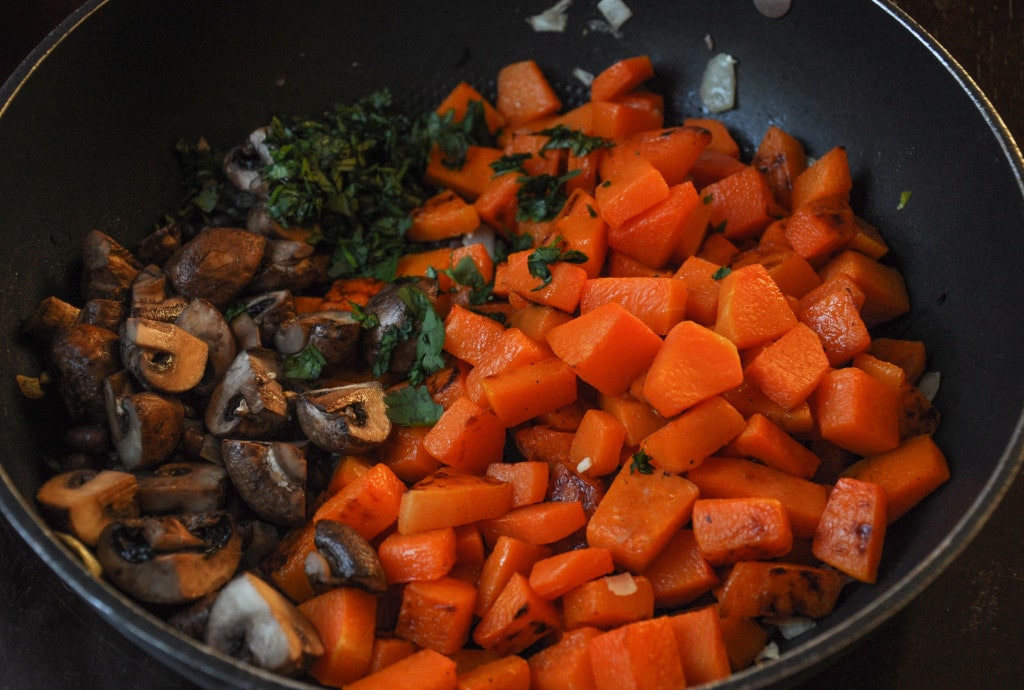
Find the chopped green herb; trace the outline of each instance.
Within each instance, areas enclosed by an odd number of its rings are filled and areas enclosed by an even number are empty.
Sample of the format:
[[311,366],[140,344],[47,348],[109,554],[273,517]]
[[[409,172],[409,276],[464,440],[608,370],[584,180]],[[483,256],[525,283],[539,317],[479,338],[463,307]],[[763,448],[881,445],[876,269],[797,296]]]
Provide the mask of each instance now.
[[593,206],[588,203],[586,207],[588,213],[591,218],[597,218],[599,214],[593,207]]
[[512,172],[525,175],[526,173],[522,163],[532,157],[532,153],[525,152],[521,153],[507,154],[489,164],[495,175],[496,176]]
[[897,207],[897,210],[903,210],[907,205],[913,192],[906,190],[901,192],[899,200]]
[[714,199],[714,195],[712,193],[708,193],[703,196],[702,200],[703,204],[708,205],[712,203]]
[[360,326],[363,330],[368,330],[378,326],[380,322],[376,314],[366,312],[363,306],[351,301],[349,303],[352,317]]
[[721,266],[711,276],[713,280],[717,281],[721,280],[731,273],[732,269],[727,266]]
[[326,364],[326,360],[320,351],[312,344],[308,344],[305,348],[297,353],[285,355],[282,364],[282,370],[285,377],[292,379],[301,379],[310,380],[318,378],[323,368]]
[[601,148],[607,148],[615,146],[615,142],[606,138],[586,135],[582,131],[570,128],[565,125],[558,125],[552,128],[540,130],[538,134],[548,137],[548,141],[542,146],[541,151],[566,149],[573,155],[579,157],[585,156]]
[[224,312],[224,318],[229,324],[236,318],[247,311],[247,304],[246,300],[238,300],[226,308]]
[[439,271],[433,267],[428,268],[427,275],[430,279],[435,279],[440,275],[446,275],[456,284],[465,286],[470,288],[469,302],[473,305],[484,304],[491,296],[493,285],[488,283],[480,272],[476,264],[470,256],[464,256],[455,266]]
[[204,139],[191,145],[181,140],[174,147],[183,176],[182,183],[184,197],[177,210],[169,214],[172,218],[195,229],[231,223],[244,225],[245,219],[254,200],[251,196],[240,193],[227,179],[223,170],[224,152],[211,148]]
[[557,215],[564,205],[568,197],[564,187],[565,182],[579,174],[580,170],[574,170],[560,177],[544,174],[533,176],[523,176],[519,177],[520,185],[517,195],[518,206],[516,220],[521,221],[546,221],[551,220]]
[[[418,326],[417,344],[415,362],[409,374],[409,381],[414,386],[418,386],[431,374],[443,368],[445,364],[442,354],[445,334],[443,322],[437,314],[426,295],[417,287],[411,284],[400,286],[398,293],[407,309],[407,313]],[[414,326],[413,333],[417,330]]]
[[443,411],[443,407],[434,401],[426,387],[422,385],[415,386],[409,385],[399,387],[385,394],[384,400],[386,407],[386,414],[392,422],[405,426],[431,426],[437,422]]
[[432,112],[427,115],[426,124],[426,134],[430,141],[437,144],[444,156],[441,164],[451,169],[461,169],[465,163],[468,148],[473,145],[493,146],[494,142],[487,125],[483,103],[480,99],[468,102],[465,116],[460,120],[456,120],[454,110],[450,110],[442,115]]
[[636,473],[645,474],[652,474],[654,469],[650,463],[650,457],[642,449],[632,455],[630,466],[630,474]]
[[527,264],[530,275],[542,280],[542,284],[533,290],[539,290],[550,284],[553,277],[550,270],[551,265],[560,262],[579,264],[585,263],[588,259],[587,255],[581,251],[572,249],[563,250],[561,246],[563,238],[559,236],[552,240],[550,244],[536,248],[527,258]]

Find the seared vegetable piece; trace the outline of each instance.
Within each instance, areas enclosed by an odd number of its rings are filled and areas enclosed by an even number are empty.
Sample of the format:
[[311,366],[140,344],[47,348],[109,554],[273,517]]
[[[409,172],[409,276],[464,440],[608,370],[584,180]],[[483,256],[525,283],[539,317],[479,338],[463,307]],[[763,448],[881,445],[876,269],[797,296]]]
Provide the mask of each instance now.
[[299,396],[296,402],[296,415],[303,431],[312,442],[325,450],[338,453],[360,453],[381,445],[390,436],[391,422],[387,415],[383,388],[377,380],[332,388],[307,391]]
[[83,272],[82,279],[82,294],[85,299],[102,298],[124,301],[129,295],[131,287],[142,266],[130,252],[105,233],[95,230],[85,236],[82,243]]
[[254,349],[240,352],[213,393],[205,412],[206,427],[213,435],[221,437],[229,435],[244,438],[259,438],[269,436],[281,427],[288,419],[288,409],[283,390],[278,380],[280,373],[278,363],[273,351]]
[[171,257],[164,268],[172,284],[179,293],[188,299],[205,298],[219,308],[224,308],[239,294],[256,273],[262,260],[266,241],[264,237],[242,229],[221,227],[207,229],[179,248]]
[[139,476],[137,499],[141,512],[148,514],[171,513],[196,513],[223,509],[225,504],[229,486],[228,474],[224,467],[210,463],[184,462],[170,462],[160,466],[150,475]]
[[122,590],[142,601],[161,604],[179,604],[197,599],[219,588],[233,576],[241,558],[241,541],[231,516],[223,511],[155,517],[150,516],[114,522],[103,531],[97,544],[96,555],[107,577]]
[[205,371],[208,349],[206,343],[171,323],[141,318],[129,318],[123,323],[120,343],[122,360],[125,366],[141,384],[149,388],[171,393],[179,393],[189,390],[199,383]]
[[247,572],[238,576],[222,589],[210,611],[205,636],[206,643],[218,650],[252,664],[285,675],[299,675],[313,659],[324,653],[324,647],[316,630],[283,595],[253,574]]
[[176,319],[175,325],[206,343],[208,351],[205,373],[195,389],[201,394],[209,394],[224,375],[237,354],[237,346],[231,329],[221,312],[205,299],[193,299]]
[[61,395],[72,419],[103,422],[107,419],[102,385],[105,378],[121,368],[118,352],[118,336],[111,331],[91,324],[77,324],[69,328],[59,329],[50,347],[50,353],[57,376]]
[[306,492],[307,466],[304,449],[296,444],[280,442],[267,442],[226,439],[222,441],[223,461],[233,484],[243,501],[261,517],[269,522],[279,525],[298,525],[303,523],[306,517]]
[[135,517],[138,513],[138,507],[134,499],[138,488],[137,479],[132,475],[124,472],[108,470],[99,471],[84,469],[71,471],[54,476],[41,486],[36,495],[36,499],[51,526],[71,533],[82,542],[90,546],[96,545],[100,535],[107,525],[119,519]]
[[156,465],[164,461],[178,445],[184,430],[184,407],[178,399],[147,391],[124,396],[116,396],[108,384],[106,401],[112,440],[123,465],[130,470]]
[[317,521],[314,534],[315,549],[306,558],[305,571],[314,589],[318,593],[341,586],[353,586],[377,593],[385,592],[388,585],[384,570],[375,549],[366,539],[350,526],[338,521],[326,519]]

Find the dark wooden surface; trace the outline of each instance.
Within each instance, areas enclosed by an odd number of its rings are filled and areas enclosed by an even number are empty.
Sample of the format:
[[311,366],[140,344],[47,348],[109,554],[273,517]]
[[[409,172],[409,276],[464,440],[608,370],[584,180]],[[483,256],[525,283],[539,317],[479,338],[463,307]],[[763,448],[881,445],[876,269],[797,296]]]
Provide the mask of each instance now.
[[[1018,479],[979,536],[935,583],[898,615],[799,688],[1015,688],[1024,687],[1024,536],[1024,480]],[[189,688],[189,684],[127,643],[51,574],[5,522],[0,527],[0,689],[66,688],[146,688],[162,690]],[[1007,0],[897,0],[896,4],[942,44],[988,96],[1018,143],[1024,142],[1024,3]],[[74,0],[0,0],[0,75],[5,75],[76,6]]]

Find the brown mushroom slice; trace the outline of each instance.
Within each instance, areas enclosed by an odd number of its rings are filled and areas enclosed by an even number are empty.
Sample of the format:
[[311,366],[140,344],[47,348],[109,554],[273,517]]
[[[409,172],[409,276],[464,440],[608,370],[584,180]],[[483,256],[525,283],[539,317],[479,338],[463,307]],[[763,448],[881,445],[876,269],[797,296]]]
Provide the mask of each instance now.
[[95,230],[87,234],[82,240],[82,259],[83,263],[82,294],[85,299],[102,298],[121,301],[129,296],[131,286],[143,266],[129,251],[105,233]]
[[184,407],[178,399],[163,396],[155,392],[145,391],[128,395],[118,395],[108,379],[106,400],[109,424],[114,446],[124,467],[131,470],[157,465],[167,459],[177,446],[184,430]]
[[58,330],[71,327],[78,321],[80,310],[79,308],[55,296],[50,296],[43,299],[31,315],[22,322],[22,331],[42,343],[49,344]]
[[232,319],[229,325],[239,350],[261,348],[263,345],[261,338],[259,326],[255,319],[246,312],[244,310]]
[[327,451],[344,454],[365,452],[382,444],[390,434],[391,424],[384,399],[384,390],[379,380],[336,387],[312,390],[300,394],[296,401],[296,416],[303,431],[312,443]]
[[258,439],[268,437],[280,429],[288,420],[288,404],[279,380],[280,368],[275,352],[259,349],[247,349],[239,353],[212,394],[205,413],[205,423],[210,433],[217,437],[231,436],[238,438]]
[[258,326],[261,343],[272,343],[278,326],[296,315],[292,294],[287,290],[278,290],[278,291],[261,294],[250,298],[245,303],[244,312],[250,316]]
[[182,233],[181,226],[175,222],[170,222],[142,239],[136,247],[136,256],[142,262],[163,265],[180,246]]
[[175,251],[164,267],[167,276],[178,293],[189,299],[204,298],[223,310],[244,289],[261,265],[266,239],[261,236],[240,228],[217,227],[205,230]]
[[325,310],[300,314],[279,325],[274,341],[276,349],[284,354],[297,354],[310,345],[314,346],[326,360],[325,369],[331,369],[348,366],[354,362],[358,354],[358,346],[361,329],[360,324],[352,317],[351,313],[339,310]]
[[200,382],[196,387],[198,393],[207,394],[211,392],[219,380],[221,380],[237,354],[238,350],[233,332],[221,312],[211,303],[203,299],[195,299],[190,301],[186,307],[175,320],[175,325],[203,341],[207,344],[208,350],[206,370]]
[[284,526],[296,526],[304,523],[306,516],[306,493],[305,489],[307,472],[305,453],[300,445],[282,442],[268,442],[234,439],[223,439],[222,444],[222,453],[224,465],[238,494],[247,505],[262,518],[271,523]]
[[265,182],[261,173],[264,166],[264,161],[260,153],[250,141],[246,142],[229,150],[225,156],[222,167],[226,178],[239,190],[258,196],[266,196]]
[[324,646],[318,633],[312,625],[284,595],[250,572],[245,572],[228,583],[220,592],[209,613],[204,641],[212,647],[252,665],[286,676],[296,676],[302,673],[314,659],[324,653]]
[[139,476],[137,499],[140,510],[146,514],[179,513],[197,513],[220,510],[225,506],[229,489],[228,471],[223,467],[209,463],[189,462],[171,462],[160,466],[150,475]]
[[319,593],[340,586],[354,586],[375,593],[385,592],[388,584],[385,572],[373,546],[351,526],[337,521],[324,519],[316,523],[314,534],[315,549],[308,554],[304,565],[305,573],[315,591]]
[[325,281],[327,277],[327,254],[314,254],[314,247],[308,242],[278,239],[269,239],[266,245],[263,265],[249,285],[249,289],[256,292],[268,292],[285,289],[295,292],[304,290],[319,281]]
[[82,542],[90,546],[95,546],[103,529],[116,520],[134,517],[138,514],[138,506],[135,500],[138,484],[136,477],[129,473],[111,470],[80,469],[58,474],[47,481],[37,490],[36,498],[42,513],[51,527],[70,533]]
[[223,511],[165,516],[150,516],[113,522],[104,530],[96,546],[96,555],[107,577],[122,591],[141,601],[156,604],[179,604],[195,600],[219,588],[230,580],[235,573],[242,555],[241,540],[230,514]]
[[113,332],[118,332],[123,321],[128,315],[128,310],[124,302],[115,300],[95,298],[87,301],[83,304],[78,317],[78,322],[91,324],[105,328]]
[[118,352],[118,337],[116,333],[94,325],[78,323],[69,328],[60,329],[55,336],[50,348],[50,353],[62,397],[71,416],[74,420],[85,419],[101,423],[106,422],[106,411],[103,390],[104,378],[122,368]]
[[140,308],[149,305],[158,304],[167,298],[167,276],[160,267],[154,264],[148,264],[137,275],[131,286],[131,306],[133,314]]
[[199,383],[205,371],[208,349],[205,342],[172,323],[140,318],[127,318],[122,328],[121,355],[126,368],[141,382],[150,388],[172,393],[180,393],[191,389]]

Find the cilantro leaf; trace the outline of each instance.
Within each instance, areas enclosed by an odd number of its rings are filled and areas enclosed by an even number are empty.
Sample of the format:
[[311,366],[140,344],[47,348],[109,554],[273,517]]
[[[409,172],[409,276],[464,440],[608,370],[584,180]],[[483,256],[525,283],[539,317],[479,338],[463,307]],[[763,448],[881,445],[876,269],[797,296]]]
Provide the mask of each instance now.
[[550,128],[541,130],[537,133],[549,138],[541,148],[541,153],[548,150],[567,149],[573,156],[582,157],[601,148],[609,148],[615,146],[615,142],[607,138],[590,136],[579,130],[573,129],[563,124]]
[[308,344],[304,349],[296,353],[284,355],[282,365],[282,370],[285,377],[293,379],[305,379],[309,380],[318,378],[323,368],[326,364],[326,359],[314,344]]
[[439,147],[443,155],[442,164],[447,168],[457,170],[464,166],[468,150],[471,145],[491,146],[494,142],[487,125],[483,103],[479,100],[470,100],[467,105],[466,113],[461,120],[456,120],[455,110],[449,110],[443,114],[429,113],[426,120],[426,132],[428,139]]
[[574,170],[560,177],[544,174],[533,176],[522,176],[518,178],[520,186],[517,192],[518,209],[516,215],[516,221],[545,221],[552,220],[561,210],[568,198],[564,185],[566,181],[579,174],[581,170]]
[[409,380],[412,385],[418,386],[431,374],[443,368],[445,364],[442,354],[445,334],[443,322],[434,309],[424,292],[413,284],[405,284],[398,289],[398,293],[407,310],[407,318],[404,323],[412,323],[413,327],[405,336],[406,341],[416,332],[417,341],[415,361],[409,373]]
[[493,284],[486,281],[471,257],[465,255],[455,266],[439,271],[433,267],[428,268],[427,277],[435,279],[440,275],[447,275],[454,283],[470,288],[469,301],[471,305],[477,305],[485,303],[491,296],[493,288]]
[[384,395],[387,416],[392,422],[405,426],[431,426],[437,422],[443,411],[443,407],[434,401],[426,387],[422,385],[415,386],[400,386]]
[[579,264],[585,263],[588,259],[587,255],[581,251],[573,249],[563,250],[561,246],[563,238],[559,236],[552,240],[550,244],[536,248],[527,258],[527,264],[530,275],[541,280],[542,284],[533,290],[539,290],[549,285],[553,277],[550,269],[551,265],[560,262]]
[[716,281],[722,280],[732,272],[731,268],[727,266],[721,266],[714,271],[711,278]]
[[653,473],[654,469],[650,462],[650,457],[642,450],[641,450],[633,454],[630,465],[630,473],[651,474]]
[[533,156],[527,152],[522,153],[506,154],[489,164],[495,176],[513,172],[521,174],[525,174],[523,163]]

